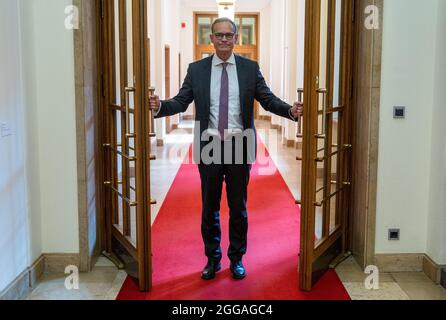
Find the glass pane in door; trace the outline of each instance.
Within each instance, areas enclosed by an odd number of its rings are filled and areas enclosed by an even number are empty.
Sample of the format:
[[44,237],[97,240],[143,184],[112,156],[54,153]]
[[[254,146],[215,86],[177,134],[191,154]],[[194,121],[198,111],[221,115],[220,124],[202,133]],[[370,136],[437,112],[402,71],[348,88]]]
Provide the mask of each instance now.
[[256,18],[254,17],[244,17],[242,20],[242,29],[240,33],[241,33],[242,37],[242,44],[245,45],[256,45],[257,41],[256,36]]
[[197,42],[197,44],[202,45],[207,45],[211,44],[210,36],[212,32],[211,29],[212,25],[212,21],[211,17],[198,17],[197,30],[198,37]]

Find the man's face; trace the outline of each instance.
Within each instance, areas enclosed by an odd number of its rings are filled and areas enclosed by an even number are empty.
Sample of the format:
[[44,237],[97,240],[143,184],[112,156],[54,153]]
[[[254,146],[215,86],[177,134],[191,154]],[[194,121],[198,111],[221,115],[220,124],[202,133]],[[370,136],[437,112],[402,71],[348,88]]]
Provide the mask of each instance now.
[[211,40],[214,46],[217,53],[232,53],[233,49],[238,40],[238,35],[234,34],[234,30],[232,24],[228,22],[224,22],[218,23],[214,26],[214,31],[211,36]]

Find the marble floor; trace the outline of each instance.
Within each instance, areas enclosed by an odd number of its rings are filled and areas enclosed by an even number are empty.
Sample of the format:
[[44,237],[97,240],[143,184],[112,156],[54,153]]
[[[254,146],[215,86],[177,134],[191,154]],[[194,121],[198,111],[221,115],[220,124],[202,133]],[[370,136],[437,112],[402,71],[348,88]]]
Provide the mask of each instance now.
[[[446,300],[446,291],[443,287],[435,285],[423,272],[379,274],[379,288],[375,290],[366,290],[365,281],[367,276],[353,258],[348,258],[336,267],[336,271],[353,300]],[[80,274],[78,290],[66,290],[65,283],[67,275],[63,274],[45,274],[39,283],[29,296],[29,300],[102,300],[115,299],[126,277],[126,272],[117,269],[107,258],[100,257],[92,271],[87,274]],[[152,178],[152,195],[157,201],[152,213],[152,224],[156,217],[163,201],[192,141],[191,128],[191,123],[184,123],[180,128],[167,136],[164,147],[154,147],[153,151],[157,156],[157,161],[153,162],[151,170]],[[266,146],[274,162],[295,198],[300,198],[300,182],[301,176],[300,167],[296,160],[297,150],[282,145],[279,135],[273,130],[269,130],[266,122],[259,121],[257,125],[259,135]]]

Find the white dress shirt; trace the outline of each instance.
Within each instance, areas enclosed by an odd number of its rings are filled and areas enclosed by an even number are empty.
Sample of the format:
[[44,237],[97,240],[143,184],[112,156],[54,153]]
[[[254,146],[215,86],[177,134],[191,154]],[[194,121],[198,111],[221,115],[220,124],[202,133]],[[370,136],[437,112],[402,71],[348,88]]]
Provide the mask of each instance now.
[[[229,131],[233,131],[243,130],[242,113],[240,103],[240,94],[237,70],[236,61],[233,53],[230,58],[226,61],[229,80],[228,118],[228,127]],[[218,129],[221,86],[221,80],[223,68],[222,64],[224,61],[222,60],[215,54],[212,61],[210,103],[210,114],[209,129]]]

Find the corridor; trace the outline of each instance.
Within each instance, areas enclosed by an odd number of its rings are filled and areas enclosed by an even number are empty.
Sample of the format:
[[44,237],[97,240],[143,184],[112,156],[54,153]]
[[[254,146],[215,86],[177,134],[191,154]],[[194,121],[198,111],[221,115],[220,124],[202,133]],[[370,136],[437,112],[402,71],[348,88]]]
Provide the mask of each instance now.
[[[194,119],[216,129],[216,112],[228,111],[228,117],[222,117],[223,127],[230,129],[229,109],[236,129],[257,127],[262,159],[272,159],[274,172],[261,176],[254,169],[251,193],[252,242],[246,261],[247,277],[234,294],[237,299],[349,300],[446,300],[446,107],[446,65],[446,0],[433,0],[0,0],[0,69],[0,300],[19,300],[218,299],[231,299],[232,281],[227,256],[214,282],[206,288],[199,277],[206,262],[200,246],[198,172],[184,164],[194,138]],[[187,79],[190,64],[211,57],[220,40],[238,56],[228,80],[223,71],[216,82],[215,67],[226,68],[229,59],[194,72],[203,81]],[[160,110],[177,97],[168,111],[184,109],[192,96],[195,101],[183,112],[155,120]],[[176,238],[188,251],[186,267],[177,269],[173,262],[183,248],[174,246]],[[213,23],[220,17],[230,17],[229,30],[214,32]],[[186,79],[200,86],[182,89],[183,98],[176,96]],[[157,96],[163,101],[158,110],[151,105]],[[109,258],[126,266],[119,270]],[[163,232],[169,223],[178,228]],[[176,195],[183,202],[174,207]],[[175,217],[185,224],[178,227]],[[223,202],[224,218],[228,210]]]

